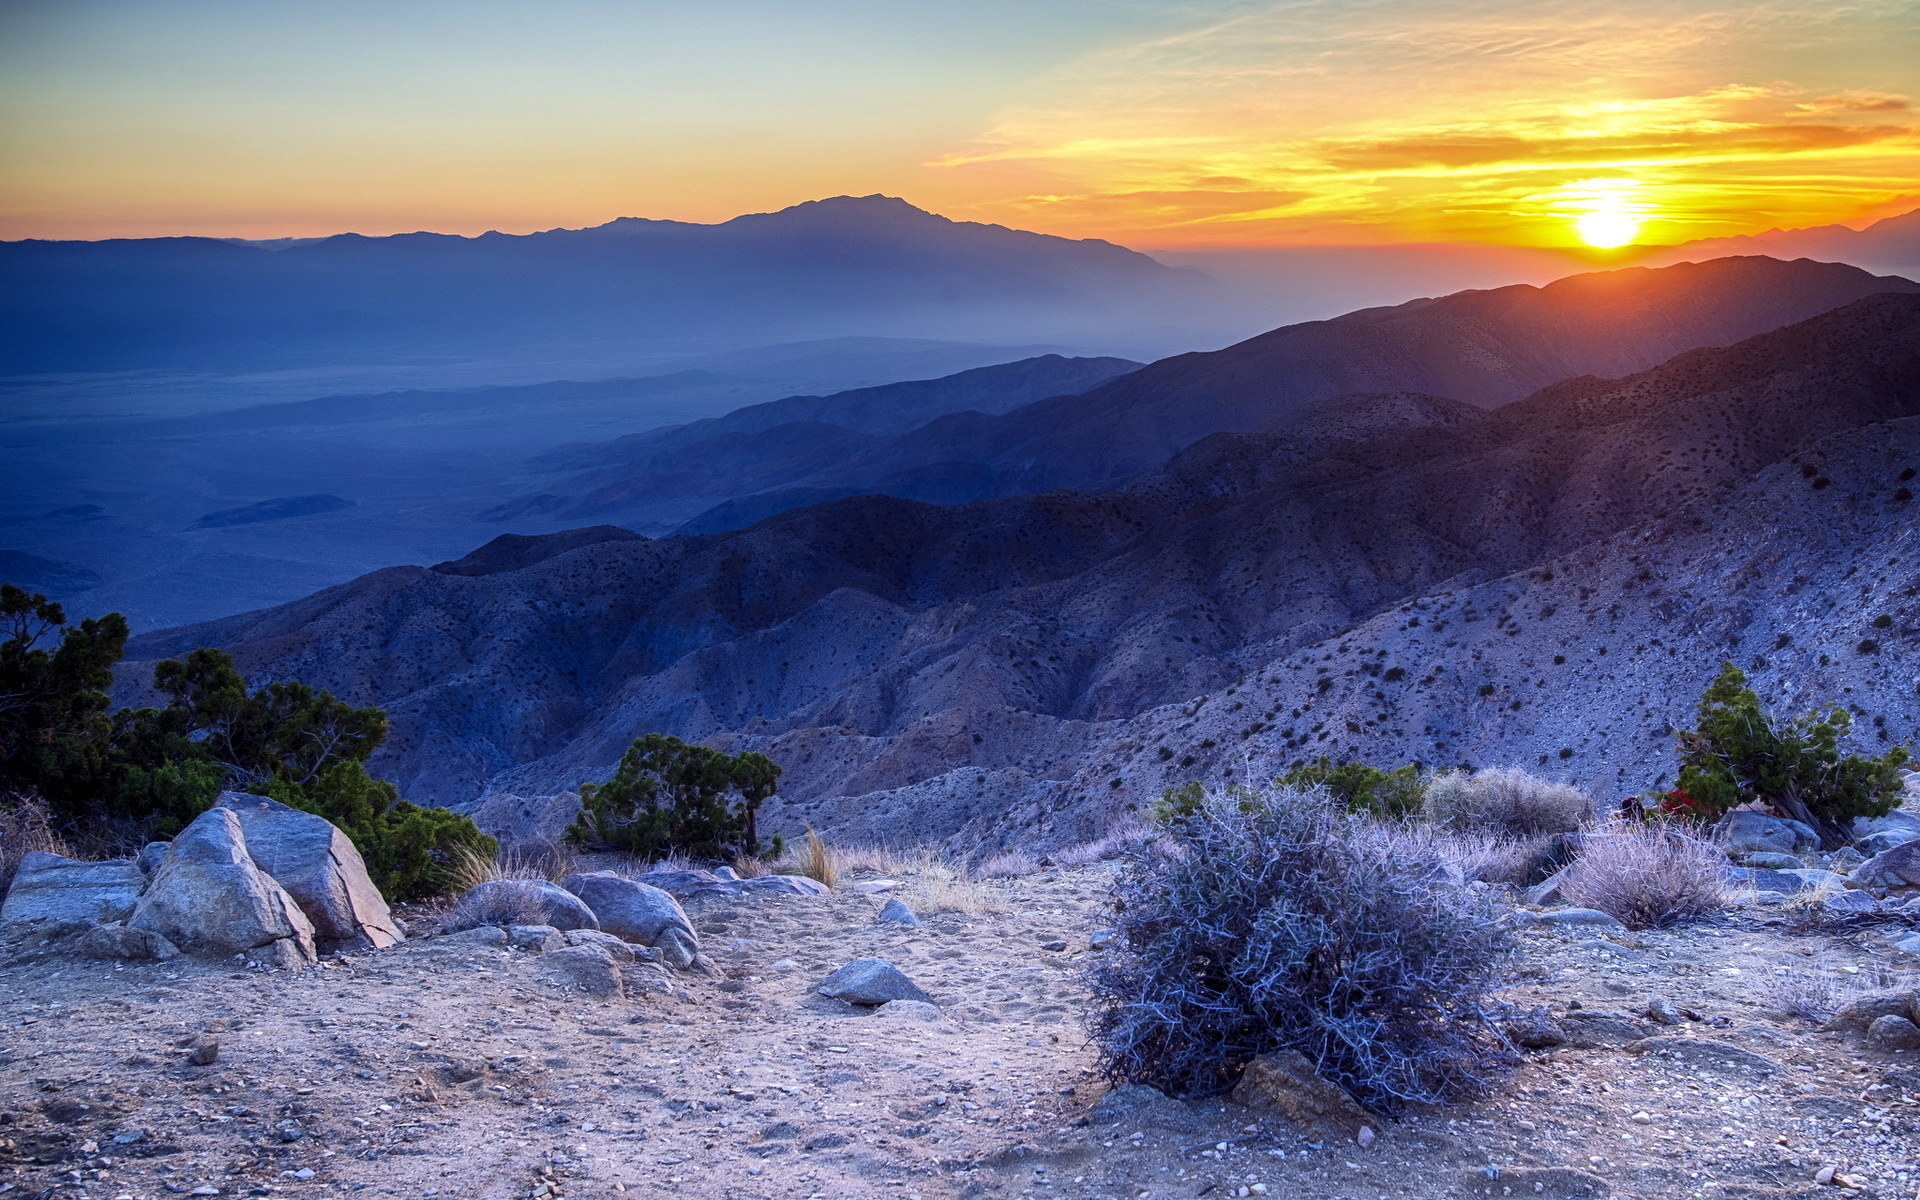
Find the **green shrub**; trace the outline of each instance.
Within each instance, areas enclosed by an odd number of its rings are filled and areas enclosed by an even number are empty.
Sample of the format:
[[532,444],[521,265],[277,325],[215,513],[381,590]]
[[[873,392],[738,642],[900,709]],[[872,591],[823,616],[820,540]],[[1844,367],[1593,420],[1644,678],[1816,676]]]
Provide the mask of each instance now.
[[[388,736],[387,715],[376,707],[354,707],[303,683],[282,680],[250,692],[229,655],[206,647],[155,665],[154,684],[167,704],[108,713],[107,690],[126,643],[126,622],[116,613],[68,628],[59,606],[11,585],[0,586],[0,615],[13,633],[0,647],[0,695],[18,695],[26,701],[0,710],[0,788],[42,797],[57,828],[84,831],[95,840],[133,842],[171,836],[208,808],[225,787],[261,793],[333,821],[355,842],[375,883],[392,900],[439,895],[451,882],[450,869],[462,849],[492,854],[496,844],[461,814],[406,803],[391,784],[371,779],[363,764]],[[57,628],[63,632],[57,649],[37,645]]]
[[756,815],[761,804],[775,793],[781,769],[764,755],[748,751],[735,757],[655,732],[635,739],[608,782],[581,784],[581,812],[566,834],[573,843],[620,849],[649,860],[674,852],[704,859],[724,859],[760,853]]
[[1402,818],[1421,811],[1424,793],[1419,768],[1411,763],[1389,772],[1355,761],[1336,765],[1325,755],[1311,763],[1295,768],[1276,781],[1280,785],[1297,789],[1323,788],[1352,812],[1365,812],[1376,816]]
[[1698,728],[1678,734],[1681,761],[1678,786],[1664,804],[1668,811],[1707,820],[1743,803],[1759,802],[1816,830],[1825,849],[1835,849],[1849,841],[1848,823],[1854,818],[1883,816],[1898,803],[1902,784],[1898,769],[1910,759],[1906,747],[1895,747],[1879,758],[1842,754],[1839,744],[1852,733],[1852,714],[1837,706],[1778,724],[1762,707],[1743,672],[1729,662],[1703,695],[1698,709]]

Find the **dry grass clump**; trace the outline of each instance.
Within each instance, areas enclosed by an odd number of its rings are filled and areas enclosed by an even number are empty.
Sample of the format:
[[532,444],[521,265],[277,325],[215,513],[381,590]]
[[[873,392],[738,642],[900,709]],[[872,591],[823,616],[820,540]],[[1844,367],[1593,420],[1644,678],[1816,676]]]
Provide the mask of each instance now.
[[1498,904],[1436,867],[1439,850],[1417,831],[1354,818],[1322,791],[1236,789],[1207,795],[1168,822],[1166,837],[1151,844],[1115,883],[1115,916],[1120,948],[1094,967],[1087,980],[1100,1008],[1092,1029],[1109,1080],[1152,1085],[1172,1095],[1207,1095],[1230,1088],[1246,1063],[1258,1054],[1293,1049],[1376,1112],[1391,1113],[1410,1103],[1443,1103],[1485,1091],[1518,1057],[1489,1021],[1512,936]]
[[1715,846],[1674,828],[1622,822],[1610,825],[1584,838],[1578,857],[1564,872],[1563,896],[1571,903],[1604,911],[1632,929],[1661,928],[1718,914],[1728,905],[1727,887],[1722,873],[1726,856]]
[[42,852],[70,856],[70,850],[51,824],[46,807],[36,797],[16,795],[0,803],[0,897],[6,893],[23,857],[30,852]]
[[1116,825],[1100,838],[1060,849],[1049,856],[1058,866],[1071,868],[1119,858],[1144,847],[1157,834],[1154,829],[1136,820],[1128,820]]
[[450,908],[440,922],[441,932],[452,933],[487,925],[504,926],[545,924],[548,904],[542,894],[545,879],[504,878],[484,881],[495,885],[466,892]]
[[975,872],[980,879],[1002,879],[1019,877],[1037,873],[1041,868],[1039,863],[1030,853],[1014,850],[1004,850],[989,856],[981,861]]
[[1519,886],[1529,882],[1524,876],[1544,846],[1545,838],[1521,839],[1498,837],[1482,833],[1462,833],[1428,829],[1424,836],[1438,856],[1457,867],[1467,880]]
[[865,873],[886,876],[901,874],[911,868],[911,856],[887,847],[875,845],[837,846],[836,851],[842,873]]
[[578,869],[578,855],[570,845],[548,842],[540,844],[499,849],[490,857],[465,846],[455,846],[450,854],[451,889],[462,894],[481,883],[493,880],[551,881],[556,883]]
[[749,855],[740,855],[735,857],[731,865],[736,875],[742,879],[759,878],[773,873],[773,867],[764,859]]
[[1470,774],[1447,771],[1426,784],[1423,808],[1429,821],[1458,832],[1479,832],[1519,840],[1577,831],[1596,817],[1597,807],[1592,797],[1572,785],[1545,780],[1518,768],[1488,768]]
[[839,858],[834,848],[809,825],[807,829],[805,842],[780,864],[783,873],[803,876],[814,879],[831,889],[837,887],[841,870]]
[[1009,912],[1010,908],[1003,889],[998,885],[970,876],[963,866],[956,865],[929,848],[914,853],[906,874],[911,881],[906,894],[907,902],[917,911],[930,914],[944,912],[978,915]]

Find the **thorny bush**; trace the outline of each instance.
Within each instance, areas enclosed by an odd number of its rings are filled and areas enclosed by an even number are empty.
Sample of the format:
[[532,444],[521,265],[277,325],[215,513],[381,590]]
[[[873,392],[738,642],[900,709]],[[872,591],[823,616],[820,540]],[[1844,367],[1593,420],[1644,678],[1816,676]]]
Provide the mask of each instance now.
[[1115,886],[1120,949],[1088,974],[1099,1007],[1092,1029],[1109,1080],[1151,1085],[1174,1095],[1209,1094],[1230,1088],[1250,1058],[1275,1050],[1296,1049],[1373,1110],[1390,1115],[1405,1104],[1446,1102],[1480,1093],[1516,1060],[1511,1046],[1488,1021],[1512,936],[1495,901],[1463,886],[1419,833],[1348,815],[1325,792],[1239,789],[1210,793],[1165,822],[1165,834],[1133,857]]

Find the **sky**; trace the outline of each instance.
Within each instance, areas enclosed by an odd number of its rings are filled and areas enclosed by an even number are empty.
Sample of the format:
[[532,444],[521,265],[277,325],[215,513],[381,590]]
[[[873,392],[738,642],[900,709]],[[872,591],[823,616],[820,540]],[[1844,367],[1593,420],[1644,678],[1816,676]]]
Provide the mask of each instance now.
[[579,228],[627,215],[711,222],[830,195],[888,193],[949,216],[1152,248],[1429,243],[1509,246],[1650,245],[1835,222],[1857,226],[1920,206],[1920,0],[1720,5],[1693,0],[1311,0],[1177,3],[1127,0],[0,0],[0,237],[249,236]]

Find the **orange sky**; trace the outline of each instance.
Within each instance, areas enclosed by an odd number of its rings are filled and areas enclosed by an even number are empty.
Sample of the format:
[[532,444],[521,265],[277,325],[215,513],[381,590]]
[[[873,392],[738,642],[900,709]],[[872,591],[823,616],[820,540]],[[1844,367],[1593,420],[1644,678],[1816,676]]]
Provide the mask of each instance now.
[[635,215],[711,221],[830,194],[888,192],[949,215],[1151,247],[1413,241],[1558,246],[1615,239],[1654,244],[1838,221],[1858,225],[1920,204],[1920,0],[1715,6],[1688,0],[1572,4],[1553,0],[1292,0],[1288,2],[813,0],[716,0],[697,6],[605,0],[383,4],[330,0],[294,7],[221,0],[26,0],[0,9],[0,236],[94,237],[191,233],[266,237],[338,232],[531,230]]

